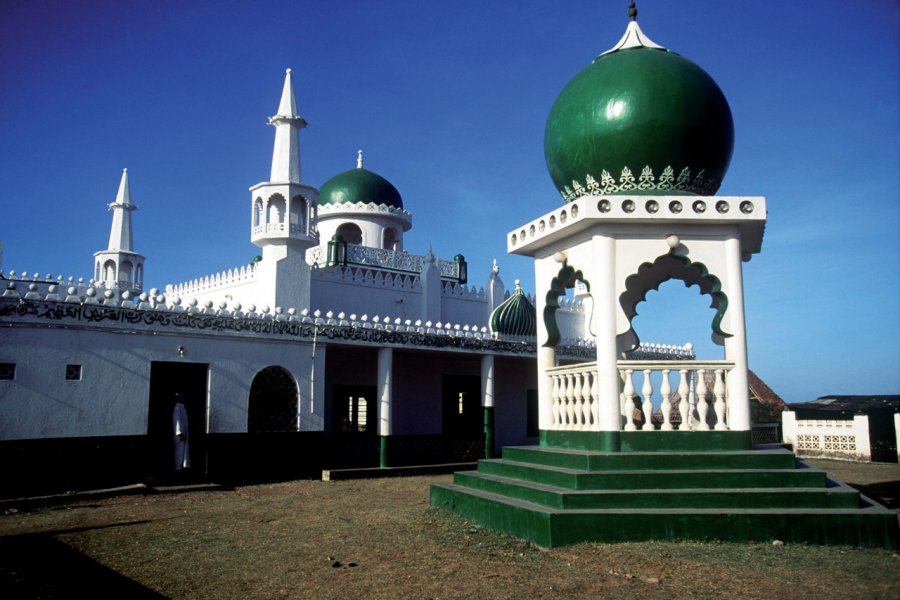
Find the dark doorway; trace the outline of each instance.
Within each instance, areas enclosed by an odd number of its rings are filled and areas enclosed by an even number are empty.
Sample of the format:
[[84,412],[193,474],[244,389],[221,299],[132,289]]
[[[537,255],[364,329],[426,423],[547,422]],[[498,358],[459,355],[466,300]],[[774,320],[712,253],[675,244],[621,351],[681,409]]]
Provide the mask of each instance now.
[[481,384],[479,376],[452,376],[446,375],[442,377],[443,435],[460,438],[476,438],[483,433],[483,411],[481,405]]
[[332,404],[332,433],[337,434],[377,434],[377,426],[376,388],[372,386],[349,386],[337,385],[333,387]]
[[[151,362],[148,422],[148,474],[154,478],[171,479],[177,475],[181,478],[202,478],[207,473],[207,409],[208,365],[196,363],[166,362]],[[185,405],[188,424],[188,448],[191,467],[178,471],[175,467],[175,430],[173,419],[177,393],[182,395],[178,401]]]

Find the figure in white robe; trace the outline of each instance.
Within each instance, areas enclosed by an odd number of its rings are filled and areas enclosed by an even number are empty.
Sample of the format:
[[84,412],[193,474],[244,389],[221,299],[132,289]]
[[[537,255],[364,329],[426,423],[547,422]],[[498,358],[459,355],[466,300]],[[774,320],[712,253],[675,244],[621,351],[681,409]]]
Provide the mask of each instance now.
[[188,431],[188,416],[186,408],[181,402],[176,402],[173,412],[174,447],[175,470],[178,471],[185,469],[190,468],[190,461]]

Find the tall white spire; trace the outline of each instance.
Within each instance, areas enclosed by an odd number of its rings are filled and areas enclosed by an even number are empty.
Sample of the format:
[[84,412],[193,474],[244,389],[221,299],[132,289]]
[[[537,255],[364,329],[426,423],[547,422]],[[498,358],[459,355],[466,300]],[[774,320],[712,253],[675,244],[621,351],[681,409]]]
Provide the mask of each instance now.
[[115,201],[107,206],[113,211],[113,217],[108,246],[108,251],[118,251],[133,252],[132,225],[131,212],[138,208],[131,201],[127,169],[124,169]]
[[269,182],[283,182],[300,183],[301,179],[299,130],[307,126],[307,122],[298,114],[293,90],[291,69],[287,69],[281,98],[277,114],[269,118],[268,122],[276,128],[276,133],[270,178]]
[[112,225],[107,249],[94,253],[94,284],[109,289],[139,291],[143,287],[144,257],[133,250],[132,225],[131,213],[138,208],[131,200],[130,189],[127,169],[124,169],[115,201],[107,205],[113,212]]

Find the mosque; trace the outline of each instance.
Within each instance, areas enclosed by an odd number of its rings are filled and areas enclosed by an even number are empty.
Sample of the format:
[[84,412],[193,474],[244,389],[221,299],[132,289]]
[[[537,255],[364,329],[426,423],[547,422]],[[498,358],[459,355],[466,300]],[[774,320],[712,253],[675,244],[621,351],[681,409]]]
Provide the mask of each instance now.
[[[300,133],[307,123],[298,110],[289,69],[276,114],[268,120],[276,133],[269,179],[250,187],[249,235],[261,254],[250,264],[145,291],[145,261],[131,233],[135,205],[125,170],[114,201],[108,247],[95,253],[89,280],[4,270],[0,310],[0,449],[13,487],[39,491],[50,482],[77,485],[171,477],[260,479],[310,476],[338,466],[394,467],[479,461],[477,471],[459,471],[450,484],[432,486],[430,501],[542,545],[666,538],[774,539],[890,546],[897,543],[896,516],[813,468],[796,469],[793,454],[781,448],[753,449],[753,419],[764,404],[748,366],[744,319],[742,263],[761,250],[766,217],[766,198],[715,196],[731,160],[734,132],[730,107],[718,86],[699,66],[654,42],[641,30],[632,1],[625,36],[572,79],[551,109],[544,134],[547,166],[564,203],[505,234],[509,252],[534,257],[536,292],[529,296],[518,283],[507,290],[495,261],[483,284],[473,285],[463,253],[445,259],[406,250],[413,217],[400,193],[386,178],[365,168],[361,150],[355,167],[314,188],[301,178]],[[725,349],[723,360],[697,360],[692,348],[641,343],[631,325],[645,294],[671,278],[699,287],[715,308],[708,334]]]

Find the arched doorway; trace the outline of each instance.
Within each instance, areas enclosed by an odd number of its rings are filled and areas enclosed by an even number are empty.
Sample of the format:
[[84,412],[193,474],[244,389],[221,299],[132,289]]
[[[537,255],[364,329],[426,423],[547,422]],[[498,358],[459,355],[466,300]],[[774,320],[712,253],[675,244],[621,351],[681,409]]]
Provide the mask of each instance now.
[[353,223],[343,223],[337,228],[336,233],[346,243],[359,245],[363,243],[362,236],[362,232],[359,226]]
[[248,433],[299,431],[298,399],[298,390],[296,381],[288,370],[280,366],[269,366],[258,372],[254,378],[250,388],[248,412]]

